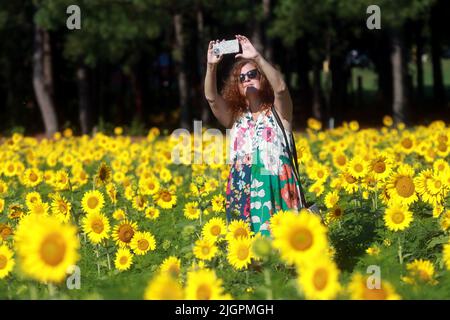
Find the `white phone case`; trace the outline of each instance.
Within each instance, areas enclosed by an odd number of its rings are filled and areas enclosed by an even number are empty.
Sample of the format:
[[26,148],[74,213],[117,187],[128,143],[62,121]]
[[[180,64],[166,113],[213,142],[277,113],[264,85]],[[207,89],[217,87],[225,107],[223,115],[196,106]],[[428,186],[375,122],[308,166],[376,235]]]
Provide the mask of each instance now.
[[237,39],[233,40],[230,40],[221,42],[213,46],[213,52],[215,55],[219,55],[235,53],[239,52],[239,43]]

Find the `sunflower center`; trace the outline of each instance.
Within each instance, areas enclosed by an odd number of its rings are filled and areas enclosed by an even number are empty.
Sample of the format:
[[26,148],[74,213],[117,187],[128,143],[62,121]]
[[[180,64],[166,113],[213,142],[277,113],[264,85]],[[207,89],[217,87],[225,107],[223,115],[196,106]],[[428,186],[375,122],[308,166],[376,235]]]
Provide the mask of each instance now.
[[337,163],[342,166],[346,164],[346,158],[344,156],[340,156],[338,157],[337,158]]
[[47,264],[52,266],[56,266],[62,262],[65,256],[66,250],[66,244],[61,234],[57,233],[52,233],[45,238],[42,243],[40,247],[40,255],[43,261]]
[[149,242],[145,239],[140,239],[137,244],[138,248],[143,251],[147,250],[149,246]]
[[322,178],[324,175],[323,171],[318,171],[317,176],[320,178]]
[[162,196],[162,199],[166,202],[170,202],[172,198],[171,194],[167,192],[164,192]]
[[204,255],[208,255],[210,252],[210,248],[207,246],[203,246],[202,248],[202,252]]
[[7,259],[4,255],[0,255],[0,270],[4,269],[6,267],[8,259],[7,261]]
[[374,165],[373,170],[377,173],[382,173],[386,170],[386,166],[384,162],[382,161],[377,161]]
[[411,139],[409,138],[405,138],[404,140],[403,138],[402,145],[402,146],[408,149],[410,149],[411,148],[413,144]]
[[220,234],[221,230],[222,229],[218,226],[216,225],[212,227],[211,230],[211,234],[214,236],[218,236]]
[[336,208],[334,211],[334,216],[336,217],[340,217],[342,216],[342,212],[340,208]]
[[356,179],[351,175],[347,175],[346,177],[346,181],[350,184],[354,183],[355,181],[356,183]]
[[90,197],[87,202],[87,204],[90,209],[94,209],[98,206],[99,202],[100,201],[96,198],[98,197]]
[[31,182],[36,182],[38,179],[37,175],[33,172],[31,174],[30,172],[29,178]]
[[396,181],[395,186],[397,191],[399,195],[405,198],[407,198],[413,195],[415,190],[415,187],[412,178],[406,176],[402,176]]
[[313,236],[311,232],[307,229],[303,228],[299,228],[292,233],[290,239],[290,243],[292,247],[298,251],[305,251],[309,249],[312,246],[313,242]]
[[11,172],[15,171],[14,170],[14,166],[13,165],[9,165],[8,167],[8,171]]
[[435,181],[435,185],[434,183],[435,187],[436,188],[440,188],[442,184],[441,183],[440,181]]
[[122,242],[129,243],[134,235],[134,231],[132,227],[130,225],[126,224],[119,226],[118,237]]
[[403,213],[404,212],[398,211],[397,211],[392,214],[392,221],[396,224],[400,224],[404,221],[405,217]]
[[152,190],[153,188],[154,190],[155,186],[153,182],[150,182],[148,185],[148,189]]
[[104,229],[104,225],[102,221],[98,219],[93,222],[91,226],[93,231],[98,234],[100,234]]
[[249,254],[249,248],[247,247],[243,247],[239,248],[239,249],[237,253],[237,256],[239,260],[244,260],[248,258]]
[[210,299],[212,294],[210,286],[206,284],[201,284],[197,289],[197,296],[198,300],[208,300]]
[[354,168],[356,170],[354,171],[361,172],[362,172],[363,168],[363,166],[359,163],[357,164],[356,164]]
[[442,152],[445,152],[447,149],[447,145],[443,143],[439,143],[438,146],[438,150]]
[[121,257],[120,257],[119,261],[121,265],[123,265],[127,264],[128,260],[128,257],[127,256],[123,256]]
[[315,288],[320,291],[324,289],[326,286],[328,282],[328,274],[327,270],[323,268],[318,268],[314,273],[313,279],[313,283]]

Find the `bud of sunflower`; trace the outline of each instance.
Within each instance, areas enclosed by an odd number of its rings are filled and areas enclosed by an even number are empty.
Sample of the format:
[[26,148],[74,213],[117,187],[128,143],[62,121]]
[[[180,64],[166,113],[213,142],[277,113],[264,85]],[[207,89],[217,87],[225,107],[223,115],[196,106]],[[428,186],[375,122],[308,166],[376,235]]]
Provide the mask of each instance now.
[[253,246],[253,250],[256,256],[263,259],[268,258],[271,253],[272,249],[271,244],[269,240],[263,237],[259,237],[254,241]]

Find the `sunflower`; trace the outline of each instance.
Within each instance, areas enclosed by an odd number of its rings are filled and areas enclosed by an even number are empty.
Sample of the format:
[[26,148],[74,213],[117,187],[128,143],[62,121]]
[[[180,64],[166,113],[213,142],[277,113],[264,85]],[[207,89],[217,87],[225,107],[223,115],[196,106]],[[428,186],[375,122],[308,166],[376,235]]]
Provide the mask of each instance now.
[[145,195],[155,195],[160,189],[160,184],[158,180],[154,177],[148,177],[150,178],[140,179],[139,184],[139,188],[141,193]]
[[347,193],[351,194],[355,193],[358,189],[358,179],[353,176],[352,174],[347,171],[343,171],[341,174],[341,178],[342,186],[345,190]]
[[211,260],[216,254],[218,250],[217,246],[216,246],[212,240],[204,238],[203,238],[196,241],[195,244],[193,251],[195,257],[201,260]]
[[345,170],[346,167],[348,163],[348,161],[347,157],[344,152],[340,151],[332,153],[332,158],[333,164],[338,170],[342,171]]
[[202,230],[202,236],[206,238],[210,238],[211,240],[216,241],[221,235],[225,235],[226,233],[226,226],[225,222],[222,218],[214,217],[209,220],[204,226]]
[[385,224],[388,229],[392,231],[401,231],[407,228],[413,220],[412,214],[407,208],[402,206],[398,204],[394,204],[385,210],[384,218]]
[[354,158],[350,160],[347,166],[348,171],[354,178],[359,179],[357,178],[362,178],[367,174],[368,170],[368,165],[361,156],[355,156]]
[[36,192],[28,192],[25,198],[26,205],[29,209],[30,208],[32,203],[38,202],[42,202],[42,199],[40,193]]
[[211,199],[212,209],[213,211],[219,213],[224,212],[225,208],[225,197],[222,197],[224,196],[220,194],[218,195],[213,196],[212,201]]
[[350,294],[351,299],[356,300],[398,300],[402,298],[398,295],[395,291],[393,286],[389,282],[382,280],[379,288],[369,288],[367,284],[368,278],[367,276],[364,276],[359,273],[355,273],[352,277],[348,286],[348,290]]
[[4,181],[0,179],[0,196],[3,196],[7,194],[8,190],[8,186]]
[[178,280],[168,273],[162,272],[154,276],[147,286],[144,295],[144,300],[180,300],[184,299],[184,291]]
[[118,194],[116,186],[112,183],[108,183],[106,186],[106,192],[109,197],[109,198],[111,201],[111,203],[116,204],[118,200]]
[[146,207],[148,202],[145,196],[138,194],[133,197],[132,205],[134,209],[135,209],[138,211],[144,211]]
[[116,254],[114,263],[116,268],[121,271],[128,270],[131,266],[133,262],[133,255],[128,248],[119,248]]
[[194,220],[199,218],[200,216],[200,212],[201,212],[198,206],[198,202],[197,202],[193,201],[195,202],[190,202],[185,204],[185,206],[183,210],[184,214],[185,217],[191,220]]
[[370,161],[369,168],[369,172],[373,174],[377,181],[385,180],[391,173],[392,172],[393,164],[393,160],[391,156],[384,152],[382,152]]
[[285,210],[282,210],[278,211],[270,217],[270,229],[273,234],[273,230],[278,227],[284,215],[294,215],[296,214],[292,211],[288,210],[284,211]]
[[10,205],[8,211],[8,218],[11,219],[20,219],[24,214],[24,210],[22,206],[22,205],[16,203]]
[[0,245],[0,279],[2,279],[6,277],[13,270],[15,263],[14,259],[13,258],[13,252],[5,245]]
[[249,264],[250,264],[253,257],[252,244],[253,240],[249,238],[242,237],[229,241],[228,246],[228,251],[227,258],[229,263],[237,270],[246,269]]
[[337,190],[335,190],[327,193],[327,194],[325,197],[325,204],[328,209],[332,208],[336,205],[339,200],[339,195]]
[[70,202],[62,196],[59,194],[55,194],[55,195],[51,204],[51,209],[53,214],[60,219],[61,222],[68,222],[70,218],[70,214],[71,210],[72,207]]
[[174,256],[169,256],[164,260],[160,266],[160,272],[163,273],[169,273],[173,276],[177,276],[180,274],[181,270],[181,263],[180,259]]
[[339,206],[334,206],[334,207],[330,209],[326,215],[325,220],[327,224],[328,224],[341,220],[343,216],[344,212],[344,210]]
[[69,186],[69,176],[67,172],[63,170],[58,170],[55,175],[53,181],[53,183],[57,190],[64,190],[68,188]]
[[164,209],[171,209],[175,204],[176,206],[177,197],[168,190],[166,189],[161,189],[158,193],[153,196],[155,201],[156,201],[157,205]]
[[410,165],[402,164],[397,170],[397,172],[391,175],[388,179],[386,186],[387,192],[392,200],[400,202],[401,204],[408,205],[418,200],[416,189],[416,184],[414,178],[414,170]]
[[101,213],[97,212],[90,212],[83,218],[82,223],[83,232],[87,234],[90,241],[94,244],[98,244],[104,239],[108,239],[110,230],[110,225],[109,221],[107,217]]
[[5,207],[5,200],[0,198],[0,213],[2,213]]
[[213,270],[205,269],[200,269],[200,270],[188,272],[187,276],[186,293],[186,299],[191,300],[219,300],[224,299],[224,295],[222,285],[222,280],[218,278]]
[[145,211],[145,216],[149,219],[154,220],[158,218],[160,214],[160,210],[158,208],[151,206],[149,207],[147,207]]
[[300,264],[303,262],[325,253],[327,246],[326,229],[321,223],[320,218],[315,215],[310,214],[306,209],[302,209],[298,215],[287,215],[283,217],[278,227],[272,231],[274,237],[273,246],[280,251],[282,259],[291,264],[294,263]]
[[242,237],[249,238],[251,237],[253,233],[250,229],[250,228],[249,224],[242,220],[233,220],[228,226],[228,232],[226,236],[226,240],[228,241]]
[[143,255],[147,253],[147,252],[151,250],[152,251],[156,249],[156,242],[155,238],[151,233],[146,231],[145,232],[141,232],[137,231],[134,235],[130,243],[130,247],[136,255]]
[[113,236],[113,238],[120,247],[125,247],[129,245],[133,237],[137,230],[137,223],[133,222],[126,219],[122,220],[119,224],[114,227]]
[[96,190],[86,191],[83,197],[81,202],[83,211],[86,213],[96,212],[100,212],[103,207],[104,203],[104,199],[103,195],[100,191]]
[[447,270],[450,270],[450,242],[443,246],[443,260],[446,266]]
[[26,169],[22,176],[22,180],[24,185],[27,187],[35,187],[41,183],[43,179],[42,180],[43,175],[41,171],[36,168],[28,168],[30,169]]
[[62,224],[57,218],[50,216],[34,215],[30,215],[23,218],[20,222],[15,233],[14,239],[21,268],[24,273],[32,278],[42,282],[50,281],[53,282],[61,282],[66,276],[66,272],[69,266],[75,265],[79,257],[78,253],[79,243],[78,239],[76,235],[77,231],[76,227],[68,224]]
[[404,132],[398,144],[398,150],[399,150],[406,154],[409,154],[413,152],[417,146],[416,138],[411,134],[407,132]]
[[94,178],[97,185],[103,184],[104,185],[105,185],[111,182],[112,178],[112,171],[110,167],[104,162],[102,162],[97,171],[95,178]]
[[0,223],[0,244],[2,240],[4,241],[8,239],[8,237],[12,235],[13,234],[13,230],[11,226],[7,224]]
[[42,215],[48,215],[49,207],[49,205],[45,202],[35,201],[37,202],[31,203],[30,204],[29,210],[28,212],[29,214]]
[[378,256],[380,252],[380,248],[379,247],[375,245],[376,246],[372,246],[366,249],[366,253],[371,256]]
[[408,283],[412,284],[416,284],[416,280],[421,281],[419,282],[426,283],[435,284],[438,282],[434,278],[435,271],[434,266],[432,262],[428,260],[419,259],[415,259],[415,260],[407,264],[406,268],[409,272],[408,276],[402,278],[402,280]]
[[126,214],[124,210],[122,209],[116,209],[113,213],[113,215],[112,215],[114,219],[119,221],[127,219],[126,218]]
[[166,168],[162,168],[159,172],[159,176],[162,181],[166,183],[170,182],[172,179],[172,175],[170,171]]
[[323,300],[335,299],[340,290],[340,286],[338,278],[339,276],[339,271],[335,264],[327,258],[324,257],[305,266],[298,269],[299,276],[297,280],[298,285],[302,290],[306,298],[306,299]]

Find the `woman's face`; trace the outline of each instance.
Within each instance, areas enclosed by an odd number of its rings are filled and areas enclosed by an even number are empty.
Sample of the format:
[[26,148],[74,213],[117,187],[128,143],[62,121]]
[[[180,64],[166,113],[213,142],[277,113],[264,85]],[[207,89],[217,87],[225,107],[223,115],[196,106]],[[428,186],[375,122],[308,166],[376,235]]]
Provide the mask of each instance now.
[[247,88],[251,86],[258,90],[260,90],[261,85],[260,80],[260,74],[255,65],[254,65],[250,63],[246,63],[241,69],[239,79],[239,90],[241,94],[241,95],[245,96]]

